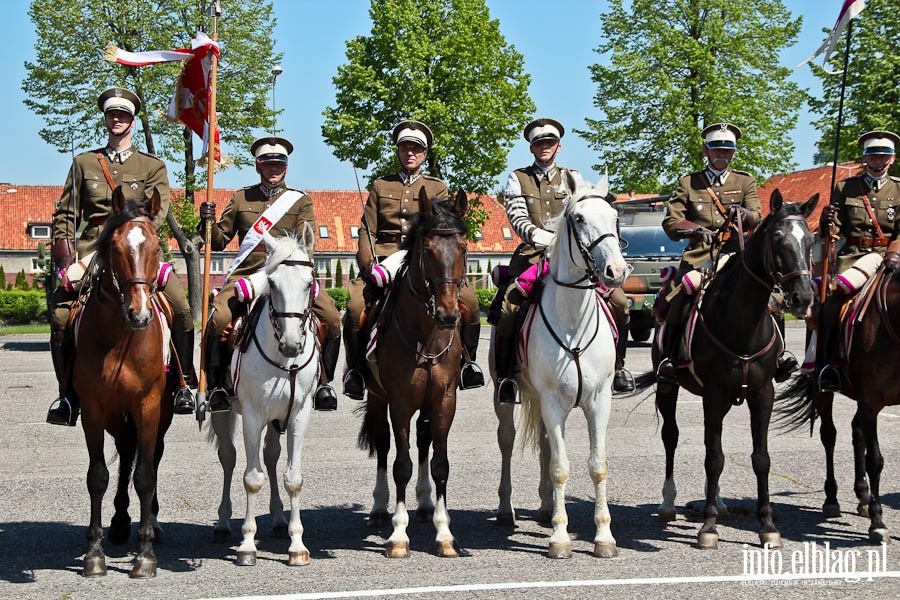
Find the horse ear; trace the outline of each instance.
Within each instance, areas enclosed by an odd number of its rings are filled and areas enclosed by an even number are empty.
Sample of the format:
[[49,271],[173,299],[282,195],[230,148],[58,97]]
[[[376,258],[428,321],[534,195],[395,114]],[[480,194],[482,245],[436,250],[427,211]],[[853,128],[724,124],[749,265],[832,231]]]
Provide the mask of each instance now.
[[455,199],[455,205],[456,211],[461,217],[465,217],[468,209],[468,196],[464,190],[460,189],[457,193]]
[[608,173],[604,173],[604,175],[598,182],[594,187],[593,192],[591,195],[603,198],[605,198],[609,192],[609,182]]
[[148,208],[148,212],[151,217],[155,217],[159,212],[161,208],[161,199],[160,194],[158,188],[154,188],[153,194],[150,199]]
[[803,213],[805,218],[809,217],[815,209],[820,198],[819,193],[815,193],[803,206]]
[[783,198],[780,191],[777,187],[772,193],[770,200],[770,213],[777,213],[781,208],[783,204]]
[[419,194],[419,206],[420,204],[419,212],[422,216],[423,219],[430,219],[433,214],[433,207],[432,202],[427,193],[424,186],[421,186]]
[[111,201],[113,212],[115,214],[121,213],[124,208],[125,202],[124,195],[122,191],[121,186],[117,186],[113,191]]
[[267,254],[270,254],[273,250],[277,242],[276,238],[270,234],[267,229],[263,234],[263,239],[267,249]]
[[305,221],[303,225],[303,229],[300,240],[309,255],[313,252],[315,244],[315,233],[308,221]]

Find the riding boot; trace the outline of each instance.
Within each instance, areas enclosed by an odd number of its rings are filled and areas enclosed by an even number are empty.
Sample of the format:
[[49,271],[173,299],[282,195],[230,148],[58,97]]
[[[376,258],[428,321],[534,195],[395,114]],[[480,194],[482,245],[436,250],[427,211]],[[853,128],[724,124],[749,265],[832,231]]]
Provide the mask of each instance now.
[[840,322],[840,310],[846,296],[839,292],[834,292],[826,301],[821,318],[818,323],[818,334],[817,363],[824,366],[819,370],[818,381],[819,389],[823,392],[840,392],[842,383],[840,372],[836,364],[836,358],[841,327]]
[[[777,383],[781,383],[790,378],[791,374],[799,368],[799,364],[794,356],[786,350],[786,345],[785,343],[782,352],[778,358],[774,379]],[[774,318],[781,334],[781,339],[785,341],[785,323],[783,314],[776,314]]]
[[75,427],[79,413],[79,404],[77,396],[71,388],[70,381],[71,376],[69,365],[71,358],[71,344],[67,343],[65,329],[56,332],[54,327],[50,341],[51,356],[59,385],[59,396],[51,404],[45,421],[50,424]]
[[194,352],[194,329],[186,331],[172,331],[172,339],[180,367],[185,382],[185,386],[180,386],[174,395],[174,414],[193,414],[195,410],[195,398],[189,386],[192,385],[196,386],[196,379],[193,362]]
[[507,281],[498,285],[496,292],[493,298],[487,314],[487,321],[492,325],[496,326],[502,315],[502,307],[506,292],[511,282]]
[[664,385],[676,385],[676,362],[680,353],[681,338],[683,334],[682,330],[686,312],[690,310],[690,301],[682,291],[669,301],[665,327],[665,335],[662,359],[657,369],[657,383]]
[[322,348],[322,356],[323,380],[318,387],[315,393],[313,401],[313,408],[318,411],[333,411],[337,409],[337,404],[338,400],[336,392],[329,383],[333,379],[340,349],[341,341],[341,337],[333,337],[335,338],[326,339]]
[[231,408],[231,394],[226,386],[227,371],[230,354],[227,342],[215,340],[210,342],[207,361],[207,380],[209,392],[208,401],[208,409],[209,413],[222,412],[228,412]]
[[366,388],[364,370],[361,364],[363,351],[366,335],[363,330],[354,330],[345,326],[343,336],[346,355],[347,371],[343,379],[343,394],[355,400],[363,400]]
[[[464,323],[461,328],[461,340],[466,350],[461,358],[460,385],[460,389],[467,390],[482,387],[485,383],[483,371],[475,361],[480,332],[480,321],[471,323]],[[468,362],[466,359],[466,354],[468,354]]]
[[635,390],[633,375],[624,366],[627,349],[628,332],[629,314],[619,314],[622,312],[611,304],[608,304],[616,323],[616,327],[618,331],[618,338],[616,348],[615,373],[613,380],[613,391],[618,392],[630,392]]
[[520,404],[519,389],[514,377],[516,365],[516,340],[515,336],[506,336],[496,335],[495,340],[495,365],[497,377],[497,398],[500,403],[511,404]]

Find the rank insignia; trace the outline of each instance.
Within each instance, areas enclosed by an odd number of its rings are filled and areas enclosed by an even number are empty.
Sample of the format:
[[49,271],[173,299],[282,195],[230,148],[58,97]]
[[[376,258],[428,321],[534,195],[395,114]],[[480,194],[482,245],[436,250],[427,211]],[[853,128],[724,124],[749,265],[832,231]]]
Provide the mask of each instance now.
[[132,182],[130,185],[130,186],[133,190],[137,190],[138,189],[138,185],[137,182]]
[[893,207],[888,207],[886,210],[886,215],[887,219],[889,222],[893,222],[895,217],[895,208]]

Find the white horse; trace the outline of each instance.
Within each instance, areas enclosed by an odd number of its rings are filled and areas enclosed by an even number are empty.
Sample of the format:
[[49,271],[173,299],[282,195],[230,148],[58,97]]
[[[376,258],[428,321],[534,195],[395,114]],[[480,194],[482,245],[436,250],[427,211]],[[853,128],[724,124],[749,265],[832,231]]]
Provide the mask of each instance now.
[[[594,555],[598,557],[617,557],[616,542],[611,532],[606,490],[608,470],[605,440],[610,410],[615,357],[615,344],[611,322],[595,286],[617,287],[623,284],[627,274],[627,266],[621,253],[617,233],[617,212],[606,200],[608,181],[605,177],[596,187],[580,187],[568,200],[563,214],[558,218],[555,237],[547,251],[550,272],[543,279],[543,291],[526,320],[527,336],[523,347],[524,361],[516,378],[523,400],[524,441],[540,446],[541,468],[539,521],[552,523],[548,557],[567,558],[572,554],[565,503],[565,488],[570,472],[564,439],[566,419],[573,408],[580,406],[588,422],[591,451],[588,465],[596,494]],[[502,459],[498,524],[515,524],[515,514],[511,504],[511,456],[515,440],[514,405],[498,403],[495,398],[495,411],[499,419],[498,436]]]
[[[214,536],[217,541],[227,541],[230,537],[231,500],[230,489],[236,458],[233,435],[240,414],[247,462],[243,479],[247,500],[246,516],[242,528],[243,540],[237,551],[236,564],[246,566],[256,564],[255,534],[257,530],[254,509],[256,498],[265,480],[260,463],[261,432],[266,429],[264,456],[271,489],[269,508],[276,537],[290,536],[289,566],[309,564],[309,552],[302,540],[303,528],[300,517],[299,495],[302,487],[301,456],[302,444],[308,424],[319,367],[319,350],[316,345],[315,322],[311,309],[314,293],[313,263],[309,257],[315,244],[312,229],[306,226],[302,241],[292,236],[277,239],[266,233],[264,238],[267,248],[266,275],[256,303],[247,318],[246,351],[236,350],[232,359],[232,372],[237,374],[235,388],[236,398],[230,413],[214,413],[210,419],[218,441],[218,455],[224,474],[223,489]],[[288,454],[284,477],[284,486],[290,498],[290,522],[285,524],[283,507],[277,485],[276,467],[281,448],[279,435],[286,432]]]

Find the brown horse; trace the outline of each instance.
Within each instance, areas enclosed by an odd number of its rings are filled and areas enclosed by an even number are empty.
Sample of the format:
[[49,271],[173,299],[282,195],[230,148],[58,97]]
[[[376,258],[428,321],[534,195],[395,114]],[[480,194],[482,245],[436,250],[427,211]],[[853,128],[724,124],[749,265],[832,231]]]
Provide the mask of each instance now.
[[[900,404],[900,381],[896,376],[897,366],[900,362],[900,277],[896,271],[888,271],[882,264],[849,315],[850,323],[843,321],[841,339],[847,359],[841,370],[842,393],[857,402],[857,410],[851,424],[854,455],[854,490],[859,502],[857,513],[870,518],[869,538],[872,543],[890,543],[889,532],[883,521],[880,497],[880,477],[883,465],[877,434],[877,416],[884,407]],[[832,410],[834,393],[819,392],[812,375],[798,374],[777,397],[779,415],[785,417],[788,428],[798,428],[807,423],[812,427],[816,415],[821,416],[820,435],[826,456],[825,500],[822,513],[827,518],[840,516],[834,465],[836,434]],[[849,326],[849,346],[843,331]]]
[[[409,520],[406,504],[406,489],[413,471],[410,455],[410,426],[413,415],[417,412],[417,443],[419,454],[419,474],[416,486],[418,521],[432,520],[437,530],[436,553],[441,556],[458,556],[456,543],[450,531],[446,502],[446,489],[449,472],[447,445],[449,432],[455,413],[462,347],[460,340],[461,306],[459,296],[466,269],[466,226],[463,219],[468,203],[465,193],[459,192],[454,201],[433,201],[422,188],[418,200],[420,210],[400,248],[408,250],[405,276],[396,279],[379,324],[375,360],[369,366],[374,376],[367,378],[368,394],[363,406],[364,418],[359,435],[359,446],[378,458],[373,507],[369,515],[369,526],[384,526],[389,520],[388,510],[387,457],[390,445],[389,414],[397,449],[393,470],[397,499],[393,520],[394,530],[387,542],[385,553],[388,557],[409,557],[409,539],[406,531]],[[436,489],[436,504],[431,499],[428,458],[431,445],[434,451],[430,466]]]
[[153,550],[155,517],[158,512],[157,489],[157,470],[163,451],[163,437],[174,415],[171,398],[175,385],[174,376],[166,376],[164,353],[164,330],[155,300],[155,292],[159,263],[159,242],[152,220],[161,207],[158,193],[142,205],[130,199],[126,204],[120,187],[112,195],[112,212],[98,242],[96,270],[77,325],[73,379],[74,390],[81,402],[82,423],[89,454],[87,484],[91,499],[91,514],[88,532],[89,547],[84,559],[83,576],[106,575],[106,562],[102,547],[103,529],[101,519],[102,500],[108,485],[109,474],[104,456],[104,431],[113,437],[120,462],[114,514],[109,531],[110,542],[124,544],[130,536],[128,485],[134,465],[134,486],[140,500],[139,549],[130,576],[137,578],[156,576],[157,561]]

